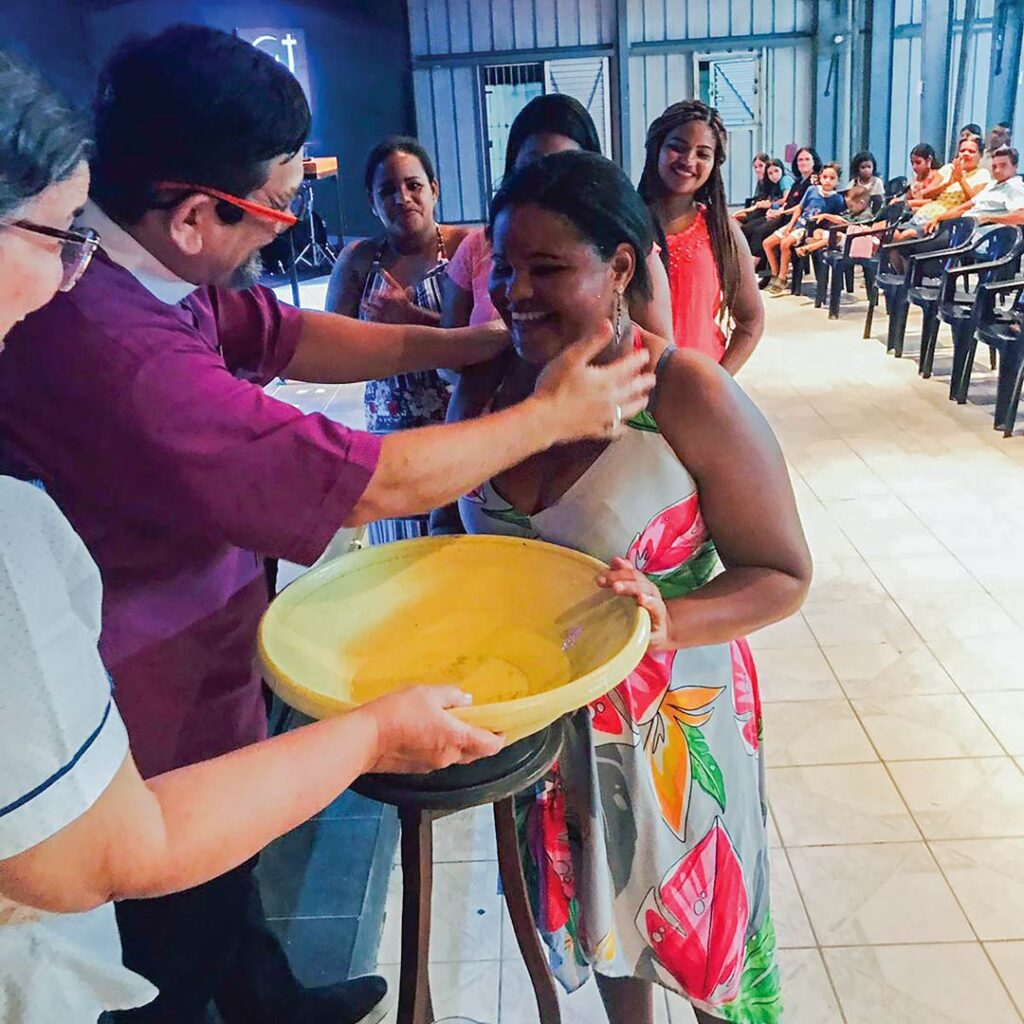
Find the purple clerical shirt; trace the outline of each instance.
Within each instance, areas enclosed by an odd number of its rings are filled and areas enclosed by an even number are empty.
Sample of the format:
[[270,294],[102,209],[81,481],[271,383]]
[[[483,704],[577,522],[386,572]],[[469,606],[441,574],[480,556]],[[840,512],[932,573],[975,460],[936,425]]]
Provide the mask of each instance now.
[[157,298],[128,271],[100,253],[75,290],[59,296],[10,334],[0,368],[0,442],[18,465],[40,479],[88,546],[105,583],[101,649],[139,768],[145,777],[226,752],[265,737],[266,721],[254,656],[257,624],[268,603],[261,556],[276,556],[308,565],[319,556],[361,495],[377,464],[381,441],[370,434],[352,431],[320,415],[305,415],[261,390],[292,360],[301,330],[301,314],[261,288],[239,291],[204,287],[174,305]]

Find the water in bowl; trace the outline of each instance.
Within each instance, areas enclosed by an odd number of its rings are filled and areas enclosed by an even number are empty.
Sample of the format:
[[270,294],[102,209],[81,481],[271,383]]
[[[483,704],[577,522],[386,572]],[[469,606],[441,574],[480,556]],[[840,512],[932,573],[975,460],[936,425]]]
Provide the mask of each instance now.
[[486,612],[442,615],[428,623],[409,622],[405,628],[416,633],[416,644],[402,644],[400,635],[396,635],[393,643],[362,653],[353,668],[351,690],[353,700],[359,704],[389,692],[420,683],[456,684],[473,695],[476,705],[517,699],[565,685],[573,676],[562,638],[545,636]]

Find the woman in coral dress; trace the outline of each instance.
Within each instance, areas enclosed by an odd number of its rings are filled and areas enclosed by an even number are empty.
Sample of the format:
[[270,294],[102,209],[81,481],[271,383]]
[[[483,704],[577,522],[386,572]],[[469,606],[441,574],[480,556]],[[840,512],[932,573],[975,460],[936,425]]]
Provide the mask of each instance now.
[[703,351],[734,376],[750,357],[763,332],[763,310],[752,257],[741,226],[729,215],[721,170],[726,158],[726,132],[718,112],[695,99],[671,105],[649,128],[646,143],[646,163],[638,188],[648,205],[662,239],[663,257],[667,265],[672,302],[674,338],[676,345]]
[[599,584],[642,603],[652,617],[651,648],[632,676],[566,721],[567,739],[558,765],[537,791],[522,795],[519,810],[527,880],[554,974],[571,991],[595,971],[611,1024],[652,1024],[654,985],[664,986],[690,999],[700,1020],[776,1024],[781,1012],[769,894],[760,709],[754,666],[743,633],[793,613],[803,600],[811,569],[785,466],[771,430],[726,373],[701,354],[677,350],[634,325],[625,311],[630,293],[644,293],[651,226],[643,204],[619,168],[595,154],[563,152],[519,170],[494,199],[492,300],[511,331],[513,346],[496,389],[491,378],[475,392],[472,370],[460,382],[470,414],[484,414],[529,393],[538,372],[574,338],[608,331],[610,355],[625,345],[646,348],[658,370],[657,392],[648,411],[623,426],[616,441],[558,446],[486,483],[459,502],[466,531],[538,538],[590,553],[612,567]]

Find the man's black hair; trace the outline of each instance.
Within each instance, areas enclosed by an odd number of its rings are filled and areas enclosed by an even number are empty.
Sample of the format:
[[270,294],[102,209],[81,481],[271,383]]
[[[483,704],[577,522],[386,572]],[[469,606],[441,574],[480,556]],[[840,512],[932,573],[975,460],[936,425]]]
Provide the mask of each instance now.
[[999,157],[1005,157],[1009,158],[1013,166],[1017,167],[1019,164],[1020,155],[1018,150],[1011,146],[1001,146],[991,154],[992,158]]
[[[209,186],[243,198],[267,181],[270,159],[299,152],[309,133],[310,109],[296,77],[265,52],[228,33],[208,27],[179,24],[153,37],[128,39],[102,70],[95,106],[95,147],[91,193],[106,213],[124,224],[137,223],[148,210],[163,205],[154,187],[158,182],[170,181]],[[217,207],[225,221],[233,219],[225,203]]]

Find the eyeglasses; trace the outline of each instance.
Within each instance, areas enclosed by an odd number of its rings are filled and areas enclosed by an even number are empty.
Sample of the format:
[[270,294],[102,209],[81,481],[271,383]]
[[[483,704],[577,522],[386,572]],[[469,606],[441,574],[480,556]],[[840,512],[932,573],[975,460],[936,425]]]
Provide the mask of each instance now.
[[63,275],[59,290],[63,292],[70,291],[79,281],[88,267],[100,243],[100,237],[94,230],[68,231],[37,224],[24,220],[0,221],[2,224],[59,241]]
[[160,182],[153,185],[156,190],[182,190],[187,192],[204,194],[230,204],[250,214],[290,227],[294,226],[306,213],[307,202],[305,189],[300,189],[290,204],[288,210],[279,209],[260,203],[238,197],[209,186],[177,182]]

